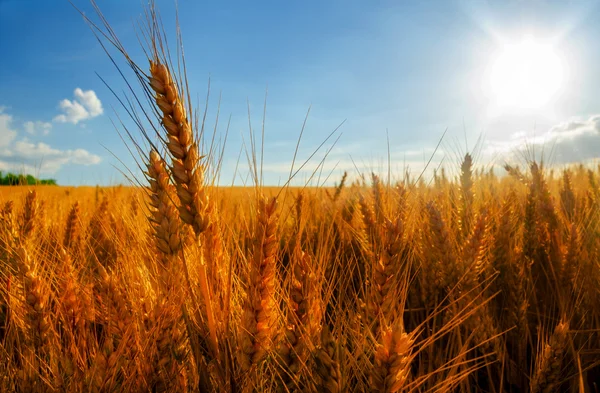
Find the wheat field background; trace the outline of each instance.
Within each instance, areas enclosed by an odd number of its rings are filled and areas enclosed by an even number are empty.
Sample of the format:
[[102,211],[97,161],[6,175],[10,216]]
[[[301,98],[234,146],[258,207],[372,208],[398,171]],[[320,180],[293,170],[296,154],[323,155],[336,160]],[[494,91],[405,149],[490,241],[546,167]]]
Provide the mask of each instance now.
[[[343,177],[331,188],[277,187],[216,187],[209,178],[215,165],[190,103],[186,84],[166,54],[155,14],[149,16],[149,66],[128,63],[141,86],[140,97],[148,99],[144,110],[155,126],[142,130],[141,142],[130,136],[144,173],[136,187],[5,187],[0,190],[0,391],[33,392],[564,392],[597,391],[600,374],[600,225],[600,168],[582,165],[550,170],[531,160],[524,168],[508,167],[504,176],[477,168],[470,153],[464,155],[458,177],[439,172],[431,179],[388,181],[373,174]],[[108,41],[120,49],[107,24],[99,25]]]
[[357,183],[330,189],[296,189],[206,188],[210,208],[204,216],[207,226],[198,234],[178,216],[173,186],[170,197],[160,197],[162,181],[153,180],[148,190],[126,187],[107,188],[13,187],[1,191],[2,298],[0,326],[2,391],[359,391],[591,391],[598,374],[598,254],[600,250],[596,215],[598,210],[598,172],[579,166],[550,179],[534,163],[528,175],[497,178],[492,175],[475,176],[467,165],[459,182],[437,177],[434,185],[400,184],[388,187],[374,176],[370,185]]

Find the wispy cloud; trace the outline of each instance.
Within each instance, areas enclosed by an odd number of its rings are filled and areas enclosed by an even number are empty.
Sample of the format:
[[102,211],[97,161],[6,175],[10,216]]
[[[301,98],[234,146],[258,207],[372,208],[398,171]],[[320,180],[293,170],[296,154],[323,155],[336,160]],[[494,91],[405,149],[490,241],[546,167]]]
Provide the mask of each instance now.
[[0,148],[9,145],[13,141],[17,134],[16,130],[12,129],[12,123],[11,125],[13,119],[11,115],[5,113],[6,108],[0,105]]
[[535,152],[537,160],[542,152],[548,157],[549,153],[553,164],[563,164],[587,161],[592,159],[599,158],[600,146],[600,115],[594,115],[586,119],[573,119],[553,126],[547,132],[540,135],[530,136],[522,132],[513,134],[508,141],[491,141],[486,145],[485,154],[511,154],[528,157]]
[[[5,112],[6,109],[0,107],[0,170],[9,171],[25,171],[29,173],[37,173],[54,174],[65,165],[71,164],[88,166],[100,163],[102,158],[83,149],[69,149],[63,150],[55,148],[43,142],[32,142],[26,137],[19,138],[19,134],[17,130],[13,128],[13,116]],[[29,134],[32,127],[35,132],[39,127],[42,131],[49,128],[43,126],[48,123],[26,121],[23,125],[23,131]]]
[[24,131],[31,135],[41,134],[47,136],[52,128],[52,124],[48,122],[36,121],[26,121],[23,125]]
[[102,103],[93,90],[84,91],[80,88],[76,88],[74,91],[74,100],[64,99],[58,104],[63,113],[64,114],[57,115],[53,120],[56,122],[77,124],[82,121],[96,117],[103,113]]

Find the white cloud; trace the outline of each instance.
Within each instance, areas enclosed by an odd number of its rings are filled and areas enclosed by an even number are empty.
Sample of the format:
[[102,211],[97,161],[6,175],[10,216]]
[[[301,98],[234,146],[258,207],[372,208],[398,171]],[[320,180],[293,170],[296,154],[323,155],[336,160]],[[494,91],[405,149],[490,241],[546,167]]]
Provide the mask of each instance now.
[[24,131],[32,135],[34,135],[40,133],[43,135],[48,135],[50,131],[52,128],[52,124],[48,122],[36,121],[37,122],[30,121],[26,121],[23,125]]
[[92,165],[97,164],[101,162],[101,158],[98,156],[90,153],[86,150],[82,149],[77,149],[73,150],[67,150],[67,154],[70,158],[72,163],[80,165]]
[[0,106],[0,147],[6,146],[12,142],[18,133],[14,129],[10,128],[12,127],[12,116],[6,113],[4,113],[7,107]]
[[74,92],[75,100],[64,99],[59,103],[59,107],[64,113],[56,116],[53,120],[56,122],[77,124],[82,121],[96,117],[103,113],[103,109],[102,104],[93,90],[84,91],[77,87]]
[[528,136],[522,132],[513,134],[508,141],[490,141],[485,148],[485,154],[511,154],[533,158],[531,154],[535,153],[535,158],[540,160],[540,154],[544,154],[546,160],[550,159],[553,164],[562,164],[587,161],[600,157],[600,115],[594,115],[585,120],[574,119],[553,126],[544,134],[533,136]]
[[[25,172],[31,174],[55,174],[62,166],[70,164],[79,165],[94,165],[102,161],[100,157],[83,149],[74,149],[60,150],[42,142],[32,142],[27,138],[18,138],[18,132],[12,128],[12,116],[4,112],[5,108],[0,106],[0,171],[6,171]],[[23,125],[23,130],[28,133],[33,129],[34,133],[38,130],[49,130],[48,123],[26,121]]]
[[44,143],[40,142],[36,144],[30,142],[26,139],[14,142],[13,149],[14,153],[15,153],[21,157],[30,159],[34,159],[38,157],[50,156],[51,157],[60,155],[61,151],[56,149],[51,148],[50,146]]

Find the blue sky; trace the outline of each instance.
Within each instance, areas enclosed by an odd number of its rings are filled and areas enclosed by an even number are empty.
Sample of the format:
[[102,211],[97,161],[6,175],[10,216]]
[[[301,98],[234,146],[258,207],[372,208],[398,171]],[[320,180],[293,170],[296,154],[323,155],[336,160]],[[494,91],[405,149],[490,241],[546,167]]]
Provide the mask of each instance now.
[[[387,132],[393,171],[402,172],[405,165],[418,174],[444,131],[448,130],[441,149],[434,157],[434,164],[443,159],[448,167],[456,167],[457,155],[473,148],[480,135],[484,140],[478,151],[480,166],[511,161],[523,151],[524,142],[548,153],[555,164],[593,160],[600,150],[600,75],[596,66],[600,63],[600,24],[600,3],[596,1],[361,1],[347,0],[288,2],[277,1],[223,2],[179,0],[179,8],[190,86],[196,105],[204,105],[209,76],[212,84],[208,123],[212,128],[218,96],[222,94],[219,136],[224,134],[228,116],[232,118],[220,183],[231,184],[242,143],[249,140],[247,105],[250,101],[252,125],[260,131],[265,92],[268,87],[265,133],[264,182],[275,186],[287,179],[295,146],[307,109],[312,107],[297,159],[302,163],[334,128],[344,121],[340,138],[323,166],[322,181],[332,172],[331,181],[338,179],[342,171],[387,171]],[[63,185],[123,183],[121,159],[131,170],[136,167],[112,122],[125,114],[98,74],[118,93],[127,88],[87,25],[68,1],[0,0],[0,135],[0,170],[24,171],[56,179]],[[520,85],[501,69],[496,83],[504,94],[520,104],[498,104],[499,91],[490,91],[490,73],[501,53],[532,36],[538,47],[550,48],[560,62],[560,74],[551,74],[552,64],[535,63],[544,77],[532,93],[543,98],[544,103],[531,107],[518,98],[524,91],[502,90],[504,86]],[[133,25],[142,12],[140,1],[97,0],[100,7],[128,51],[139,64],[146,65]],[[172,43],[175,31],[174,0],[158,0],[157,4]],[[318,153],[296,180],[301,183],[321,161],[322,153]],[[93,10],[87,0],[74,0],[75,5],[93,18]],[[248,163],[242,159],[235,184],[243,184]],[[563,82],[546,98],[543,87],[559,79]]]

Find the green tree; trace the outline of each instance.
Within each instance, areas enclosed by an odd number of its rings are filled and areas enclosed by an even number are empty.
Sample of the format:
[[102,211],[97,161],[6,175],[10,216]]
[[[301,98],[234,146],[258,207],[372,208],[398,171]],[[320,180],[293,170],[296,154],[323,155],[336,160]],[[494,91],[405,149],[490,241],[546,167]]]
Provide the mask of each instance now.
[[56,179],[39,179],[29,174],[26,175],[22,174],[17,175],[9,172],[5,173],[0,171],[0,186],[28,185],[57,185]]

